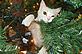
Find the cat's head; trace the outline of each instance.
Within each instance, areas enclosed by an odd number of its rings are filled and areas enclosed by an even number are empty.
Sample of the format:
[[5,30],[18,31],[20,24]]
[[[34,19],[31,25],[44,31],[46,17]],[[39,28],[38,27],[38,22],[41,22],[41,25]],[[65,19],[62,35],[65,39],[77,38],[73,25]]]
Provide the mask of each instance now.
[[41,21],[42,19],[45,23],[52,22],[53,19],[57,16],[61,9],[62,8],[52,9],[46,6],[45,2],[42,0],[40,4],[40,7],[38,11],[38,15],[36,19],[36,20]]

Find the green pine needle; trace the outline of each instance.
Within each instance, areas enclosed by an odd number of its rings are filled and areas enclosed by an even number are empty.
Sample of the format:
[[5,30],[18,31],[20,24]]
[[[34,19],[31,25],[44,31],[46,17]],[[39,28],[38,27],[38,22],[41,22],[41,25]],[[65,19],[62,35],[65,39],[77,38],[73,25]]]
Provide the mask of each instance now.
[[73,12],[66,11],[62,11],[60,16],[56,17],[51,23],[44,23],[43,21],[41,22],[40,23],[42,33],[44,37],[43,36],[44,41],[44,45],[45,45],[47,49],[49,49],[48,53],[51,54],[49,53],[58,54],[64,53],[69,54],[78,54],[80,49],[82,46],[81,44],[82,40],[82,34],[81,36],[82,32],[81,34],[79,34],[82,29],[82,24],[81,23],[82,21],[76,21],[74,20],[75,14],[71,13]]
[[17,46],[13,45],[10,44],[6,42],[6,36],[2,35],[4,34],[4,32],[1,26],[0,27],[0,54],[17,54]]

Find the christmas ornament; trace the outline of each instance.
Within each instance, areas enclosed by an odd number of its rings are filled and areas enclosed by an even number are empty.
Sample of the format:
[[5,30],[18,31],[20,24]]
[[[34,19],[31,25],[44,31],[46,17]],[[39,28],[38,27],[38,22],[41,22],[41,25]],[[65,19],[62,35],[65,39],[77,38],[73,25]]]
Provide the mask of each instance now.
[[17,11],[13,13],[13,16],[19,17],[23,15],[22,11]]
[[22,0],[12,0],[12,3],[15,4],[20,4],[24,1]]
[[0,4],[1,4],[3,0],[0,0]]
[[28,44],[29,41],[31,36],[32,36],[31,32],[29,31],[25,33],[22,37],[22,41],[24,44]]

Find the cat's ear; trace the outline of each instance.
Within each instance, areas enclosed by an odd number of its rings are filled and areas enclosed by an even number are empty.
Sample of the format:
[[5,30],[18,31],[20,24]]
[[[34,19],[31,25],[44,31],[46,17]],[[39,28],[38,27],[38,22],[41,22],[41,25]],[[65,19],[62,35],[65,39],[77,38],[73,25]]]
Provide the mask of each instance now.
[[23,25],[28,26],[29,26],[34,19],[34,15],[32,14],[31,14],[27,16],[22,22]]
[[40,7],[40,8],[45,7],[46,7],[46,5],[44,1],[45,0],[41,0]]
[[56,16],[57,16],[60,11],[61,11],[61,7],[59,8],[53,10],[55,11],[53,11]]

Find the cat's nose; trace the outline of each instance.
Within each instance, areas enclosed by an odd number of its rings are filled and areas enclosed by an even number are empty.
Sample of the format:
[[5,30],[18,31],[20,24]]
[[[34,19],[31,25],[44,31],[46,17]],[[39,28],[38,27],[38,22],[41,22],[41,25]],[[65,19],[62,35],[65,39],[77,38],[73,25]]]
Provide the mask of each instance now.
[[49,21],[51,17],[49,16],[47,18]]

